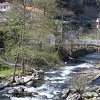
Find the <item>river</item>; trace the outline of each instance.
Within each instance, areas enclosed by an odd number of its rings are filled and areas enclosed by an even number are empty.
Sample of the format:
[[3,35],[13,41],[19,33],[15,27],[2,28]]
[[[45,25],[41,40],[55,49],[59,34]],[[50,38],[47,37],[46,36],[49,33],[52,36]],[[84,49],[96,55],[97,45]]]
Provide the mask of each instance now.
[[[33,92],[37,92],[35,93],[39,94],[34,97],[13,97],[9,96],[9,98],[8,98],[4,96],[3,95],[7,92],[1,92],[0,100],[59,100],[59,97],[62,89],[65,84],[69,84],[70,81],[69,80],[73,78],[73,76],[77,71],[78,69],[82,69],[81,70],[89,68],[94,67],[94,65],[90,63],[90,62],[94,60],[96,61],[98,57],[99,60],[98,61],[100,60],[100,53],[94,53],[87,56],[79,58],[82,60],[85,60],[89,62],[79,63],[75,64],[75,63],[68,64],[64,66],[62,66],[56,69],[50,70],[46,72],[45,71],[44,82],[40,87],[25,87],[26,91]],[[15,88],[17,88],[16,86]],[[90,59],[87,59],[88,58]]]

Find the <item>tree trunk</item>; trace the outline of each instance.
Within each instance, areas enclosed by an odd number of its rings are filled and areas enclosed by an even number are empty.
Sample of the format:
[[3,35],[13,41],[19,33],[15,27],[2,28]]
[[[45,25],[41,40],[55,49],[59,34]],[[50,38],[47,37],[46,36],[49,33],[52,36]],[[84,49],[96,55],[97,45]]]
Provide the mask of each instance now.
[[25,70],[25,62],[24,64],[25,61],[23,56],[22,61],[22,74],[24,74]]
[[15,78],[16,74],[17,62],[18,64],[19,57],[19,53],[18,51],[17,56],[14,68],[13,78],[12,82],[16,82]]

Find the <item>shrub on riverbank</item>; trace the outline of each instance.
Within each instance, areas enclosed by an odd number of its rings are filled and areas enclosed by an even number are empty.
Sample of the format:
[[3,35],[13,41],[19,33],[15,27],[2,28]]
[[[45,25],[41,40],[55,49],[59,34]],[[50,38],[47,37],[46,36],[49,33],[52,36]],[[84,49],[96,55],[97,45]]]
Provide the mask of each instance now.
[[58,53],[54,52],[50,53],[46,52],[36,52],[34,56],[32,58],[32,65],[40,68],[43,67],[52,66],[60,63],[60,59],[58,55]]
[[5,64],[5,63],[0,61],[0,71],[4,70],[8,70],[9,69],[9,65]]

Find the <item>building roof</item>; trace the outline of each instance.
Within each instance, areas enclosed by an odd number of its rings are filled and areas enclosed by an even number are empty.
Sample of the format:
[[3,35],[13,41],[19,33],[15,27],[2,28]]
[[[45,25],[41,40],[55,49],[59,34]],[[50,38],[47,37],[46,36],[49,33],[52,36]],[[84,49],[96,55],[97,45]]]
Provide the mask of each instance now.
[[4,3],[0,3],[0,6],[11,6],[12,4],[8,2],[2,2]]

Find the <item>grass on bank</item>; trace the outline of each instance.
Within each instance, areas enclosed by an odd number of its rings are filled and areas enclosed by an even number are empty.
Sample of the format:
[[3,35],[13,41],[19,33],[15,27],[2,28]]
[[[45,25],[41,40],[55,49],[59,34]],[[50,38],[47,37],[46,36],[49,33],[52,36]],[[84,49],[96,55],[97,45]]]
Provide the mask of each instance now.
[[[0,77],[5,77],[13,75],[14,69],[10,69],[6,70],[0,71]],[[16,71],[16,73],[17,75],[21,74],[21,70],[18,68]]]
[[80,37],[80,39],[85,40],[95,40],[96,39],[96,35],[92,34],[88,34],[90,35],[87,35]]

